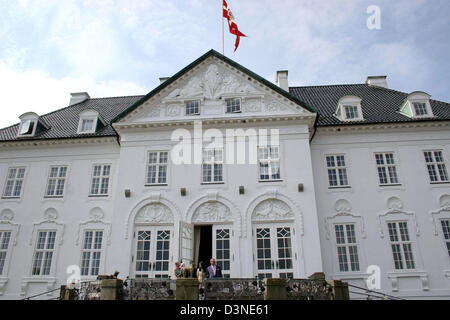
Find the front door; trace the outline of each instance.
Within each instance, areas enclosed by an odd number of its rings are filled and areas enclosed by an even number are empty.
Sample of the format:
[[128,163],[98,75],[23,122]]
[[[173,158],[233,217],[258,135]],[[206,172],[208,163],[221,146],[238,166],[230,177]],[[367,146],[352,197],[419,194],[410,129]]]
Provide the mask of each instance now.
[[133,257],[135,261],[134,266],[135,278],[168,278],[169,276],[171,253],[171,244],[170,242],[173,235],[173,227],[156,226],[152,227],[141,227],[137,228],[134,235],[135,241],[135,256]]
[[293,234],[294,230],[291,224],[287,223],[283,224],[262,224],[254,227],[254,234],[256,253],[255,262],[257,275],[260,279],[267,278],[294,278],[294,267],[296,256],[293,246]]

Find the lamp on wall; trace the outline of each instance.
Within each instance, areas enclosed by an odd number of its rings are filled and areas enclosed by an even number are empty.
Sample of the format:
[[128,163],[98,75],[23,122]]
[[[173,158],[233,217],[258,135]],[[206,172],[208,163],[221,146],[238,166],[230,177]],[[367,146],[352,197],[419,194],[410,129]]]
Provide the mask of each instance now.
[[130,198],[131,196],[131,190],[129,189],[125,189],[125,196],[126,198]]
[[187,192],[186,188],[181,188],[181,196],[186,196]]
[[298,187],[298,192],[301,192],[299,193],[304,192],[304,185],[303,184],[299,184]]
[[240,186],[239,189],[239,193],[240,195],[244,195],[245,194],[245,190],[244,186]]

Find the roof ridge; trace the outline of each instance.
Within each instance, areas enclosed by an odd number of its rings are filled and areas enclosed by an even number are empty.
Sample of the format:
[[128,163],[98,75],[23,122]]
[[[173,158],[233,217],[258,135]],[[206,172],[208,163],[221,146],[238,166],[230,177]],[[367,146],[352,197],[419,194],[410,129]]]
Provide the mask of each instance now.
[[300,88],[306,88],[323,87],[341,86],[350,86],[363,85],[367,85],[363,83],[356,83],[354,84],[337,84],[323,85],[319,85],[301,86],[295,86],[289,87],[289,89]]
[[107,97],[91,98],[84,101],[83,102],[87,101],[88,100],[96,100],[107,99],[124,98],[141,97],[145,96],[145,94],[140,94],[142,95],[131,95],[117,96]]

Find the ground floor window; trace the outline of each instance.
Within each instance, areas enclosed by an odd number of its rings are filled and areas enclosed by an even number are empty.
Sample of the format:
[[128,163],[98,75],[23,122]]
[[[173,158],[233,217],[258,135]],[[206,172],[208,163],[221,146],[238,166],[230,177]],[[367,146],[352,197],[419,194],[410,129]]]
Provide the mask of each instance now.
[[84,233],[82,252],[81,255],[81,276],[96,276],[99,274],[101,258],[103,243],[103,231],[91,231],[89,230]]
[[266,278],[294,278],[294,265],[295,257],[293,247],[293,230],[292,226],[285,224],[278,225],[276,224],[268,224],[266,225],[259,225],[254,228],[254,236],[256,244],[256,255],[255,259],[257,276],[261,279]]
[[169,278],[170,267],[171,245],[172,228],[166,227],[139,227],[134,234],[135,242],[135,254],[134,258],[135,276],[137,278]]

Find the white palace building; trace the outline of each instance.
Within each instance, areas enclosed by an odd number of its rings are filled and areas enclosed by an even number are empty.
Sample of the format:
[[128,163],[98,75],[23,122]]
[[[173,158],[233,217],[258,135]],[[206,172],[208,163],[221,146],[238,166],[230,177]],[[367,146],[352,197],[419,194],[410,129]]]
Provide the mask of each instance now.
[[[433,100],[424,92],[405,93],[389,89],[385,76],[369,77],[364,84],[299,87],[288,87],[288,71],[278,71],[275,85],[212,49],[172,77],[161,79],[161,84],[145,96],[92,98],[86,93],[73,93],[69,106],[45,115],[30,112],[20,116],[20,123],[0,130],[0,299],[19,299],[55,289],[66,283],[68,266],[79,265],[82,280],[96,279],[97,275],[119,273],[119,278],[172,278],[175,261],[196,262],[216,258],[227,278],[306,278],[316,272],[324,272],[329,280],[342,280],[364,288],[371,269],[380,271],[380,292],[409,299],[425,298],[449,299],[450,292],[450,104]],[[175,148],[191,146],[190,141],[175,137],[177,132],[192,137],[192,145],[200,146],[200,159],[192,164],[176,161]],[[226,147],[211,146],[208,136],[223,135]],[[243,144],[247,151],[243,161],[230,164],[228,159],[243,156],[236,149]],[[202,136],[193,131],[195,124],[203,126]],[[195,146],[191,155],[185,150],[178,155],[196,157]],[[58,296],[58,291],[43,296],[50,299]],[[248,161],[252,154],[257,156],[254,162]]]

